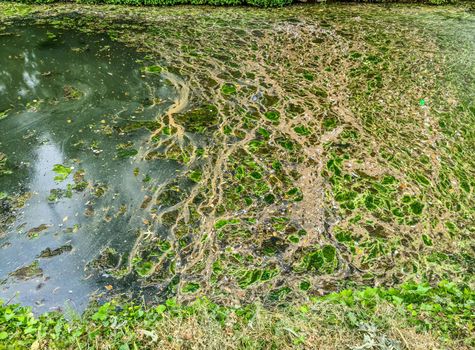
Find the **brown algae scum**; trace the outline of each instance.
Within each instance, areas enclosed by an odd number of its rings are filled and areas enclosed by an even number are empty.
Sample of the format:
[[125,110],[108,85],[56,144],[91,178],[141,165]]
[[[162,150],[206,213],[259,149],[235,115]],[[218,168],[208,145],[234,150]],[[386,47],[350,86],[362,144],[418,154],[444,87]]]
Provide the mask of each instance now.
[[[298,6],[272,10],[180,7],[172,8],[136,8],[61,4],[53,7],[34,7],[28,20],[63,31],[77,27],[85,35],[104,35],[115,45],[139,52],[134,69],[147,84],[139,86],[146,94],[133,110],[101,112],[90,121],[97,139],[110,146],[113,161],[101,163],[96,154],[104,148],[88,139],[88,163],[120,171],[120,179],[77,170],[83,154],[63,160],[65,169],[56,167],[56,176],[70,181],[72,196],[68,196],[68,186],[51,194],[59,207],[72,205],[85,196],[76,226],[59,229],[58,223],[37,232],[38,240],[45,234],[70,235],[75,239],[63,239],[8,271],[1,271],[10,292],[27,280],[45,284],[45,275],[59,273],[57,268],[49,271],[47,261],[81,255],[82,226],[92,225],[98,233],[88,243],[102,237],[81,262],[77,285],[93,284],[86,290],[100,296],[121,293],[143,294],[152,302],[176,295],[181,301],[203,295],[222,303],[235,305],[259,300],[268,304],[309,297],[357,285],[396,285],[408,280],[452,280],[473,283],[475,161],[471,153],[475,146],[475,15],[462,7],[438,8],[407,6]],[[29,220],[20,209],[30,203],[28,185],[12,192],[2,186],[1,245],[6,247],[18,238],[19,224]],[[13,153],[4,152],[4,128],[15,116],[3,104],[0,113],[0,184],[10,184],[22,169]],[[61,92],[67,100],[80,101],[89,93],[71,85]],[[4,11],[0,35],[7,35],[16,20]]]

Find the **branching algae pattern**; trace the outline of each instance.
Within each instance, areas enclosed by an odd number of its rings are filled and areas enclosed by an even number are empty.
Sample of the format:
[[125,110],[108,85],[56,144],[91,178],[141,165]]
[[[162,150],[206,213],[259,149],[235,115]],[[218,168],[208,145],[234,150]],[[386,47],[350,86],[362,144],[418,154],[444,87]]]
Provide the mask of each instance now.
[[[118,292],[141,293],[153,302],[173,295],[184,301],[205,294],[217,302],[234,305],[259,300],[270,304],[360,285],[397,285],[409,279],[436,282],[443,278],[473,284],[474,179],[475,165],[471,152],[475,145],[475,16],[462,8],[350,6],[300,6],[269,11],[252,9],[154,8],[74,7],[66,4],[40,10],[35,15],[37,26],[14,28],[4,14],[2,31],[2,80],[16,75],[20,85],[2,88],[0,156],[2,203],[2,239],[1,264],[3,295],[22,289],[22,301],[54,304],[85,291],[107,296]],[[13,40],[38,47],[35,60],[30,49],[4,54],[3,47],[10,47]],[[41,301],[42,290],[55,291],[59,283],[61,296]],[[36,33],[26,41],[25,30]],[[30,81],[42,88],[26,87]],[[60,62],[55,55],[69,58]]]

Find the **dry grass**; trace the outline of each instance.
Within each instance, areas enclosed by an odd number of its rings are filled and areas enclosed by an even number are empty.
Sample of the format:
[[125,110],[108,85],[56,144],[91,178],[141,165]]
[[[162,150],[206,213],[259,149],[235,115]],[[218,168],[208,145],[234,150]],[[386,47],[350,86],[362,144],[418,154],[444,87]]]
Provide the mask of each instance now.
[[[354,327],[348,327],[347,314],[353,310],[342,305],[329,304],[322,302],[303,314],[289,309],[271,310],[260,307],[255,311],[252,319],[246,322],[240,317],[231,313],[224,324],[216,320],[215,316],[205,306],[196,309],[194,314],[185,318],[166,315],[151,328],[115,329],[116,335],[124,332],[121,341],[141,349],[295,349],[400,349],[423,350],[448,348],[431,333],[418,333],[416,329],[407,325],[394,306],[384,303],[375,311],[373,320]],[[98,337],[90,346],[96,349],[106,350],[117,348],[117,342],[110,343],[110,337]],[[44,344],[46,349],[49,344]]]

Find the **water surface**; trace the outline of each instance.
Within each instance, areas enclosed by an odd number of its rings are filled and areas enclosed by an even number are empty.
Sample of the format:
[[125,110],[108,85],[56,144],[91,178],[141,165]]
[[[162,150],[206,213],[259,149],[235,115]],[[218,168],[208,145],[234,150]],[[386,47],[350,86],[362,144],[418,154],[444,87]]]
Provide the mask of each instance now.
[[[98,280],[101,276],[89,275],[85,268],[106,246],[121,251],[130,251],[142,220],[139,210],[145,195],[143,192],[151,173],[155,185],[173,178],[179,167],[178,163],[166,161],[142,162],[139,155],[155,120],[159,120],[173,103],[177,93],[172,83],[158,74],[143,71],[140,55],[102,35],[89,35],[42,26],[18,26],[10,28],[0,36],[0,153],[4,159],[6,169],[0,177],[0,192],[3,197],[16,195],[27,204],[20,208],[13,208],[5,201],[3,210],[5,215],[11,211],[11,217],[0,233],[0,297],[8,300],[18,293],[16,300],[29,304],[35,304],[39,311],[63,306],[68,301],[74,308],[81,309],[94,291],[103,289],[107,282]],[[137,127],[137,121],[148,121],[147,127]],[[25,267],[33,271],[20,270]]]
[[[472,281],[473,259],[475,165],[473,155],[475,96],[474,56],[475,18],[471,10],[460,7],[345,5],[292,6],[281,9],[186,7],[119,7],[61,4],[27,17],[34,23],[45,23],[108,36],[90,36],[43,27],[14,29],[0,24],[2,48],[0,122],[0,187],[2,193],[0,270],[3,281],[1,299],[20,291],[20,301],[46,309],[63,305],[68,299],[79,305],[91,294],[137,293],[155,304],[173,296],[183,302],[204,295],[217,302],[236,305],[257,301],[269,304],[304,301],[313,296],[357,286],[391,286],[410,281]],[[124,45],[145,50],[147,55],[136,55]]]

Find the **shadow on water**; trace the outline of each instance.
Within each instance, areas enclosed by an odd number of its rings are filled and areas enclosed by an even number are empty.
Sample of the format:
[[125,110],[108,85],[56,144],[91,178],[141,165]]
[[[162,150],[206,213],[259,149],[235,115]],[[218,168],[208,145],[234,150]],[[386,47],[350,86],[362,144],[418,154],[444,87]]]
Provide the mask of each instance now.
[[[173,76],[143,71],[144,63],[133,50],[117,44],[105,36],[89,35],[47,27],[19,25],[8,29],[0,38],[0,160],[8,171],[4,169],[0,172],[0,198],[3,202],[0,215],[4,217],[0,230],[0,298],[10,299],[33,306],[39,312],[60,308],[69,303],[75,310],[83,310],[93,292],[104,290],[109,275],[90,272],[88,266],[106,247],[127,255],[134,243],[142,218],[139,210],[145,195],[140,193],[173,179],[181,167],[178,163],[165,160],[150,162],[141,161],[140,153],[150,136],[150,131],[175,103],[180,93],[171,80]],[[16,198],[16,206],[4,198]]]

